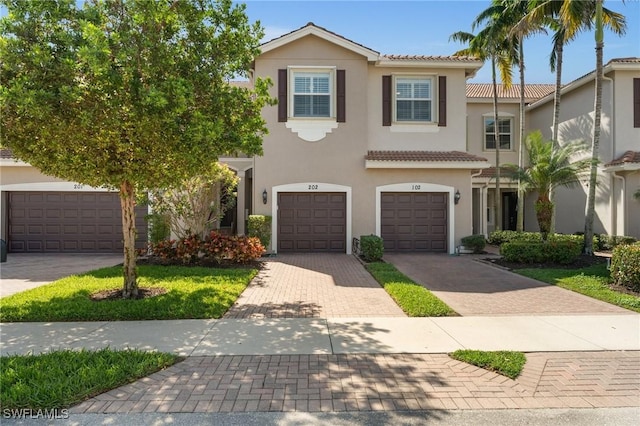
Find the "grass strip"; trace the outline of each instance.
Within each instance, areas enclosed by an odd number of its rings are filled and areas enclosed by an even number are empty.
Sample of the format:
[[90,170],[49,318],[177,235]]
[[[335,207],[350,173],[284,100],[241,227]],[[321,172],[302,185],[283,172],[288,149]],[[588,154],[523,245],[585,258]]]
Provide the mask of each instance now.
[[584,268],[578,269],[515,269],[514,272],[544,282],[558,286],[617,306],[637,312],[640,312],[640,297],[613,290],[609,287],[611,281],[610,277],[610,273],[607,269],[605,263]]
[[448,355],[452,358],[502,375],[514,379],[519,376],[526,362],[526,357],[524,353],[511,351],[490,351],[468,350],[458,350]]
[[456,315],[455,311],[421,285],[416,283],[396,269],[394,265],[388,263],[378,262],[367,264],[365,267],[395,301],[408,316],[415,317],[426,317],[449,316]]
[[107,348],[95,351],[83,350],[79,351],[63,350],[37,355],[23,355],[5,356],[0,359],[0,404],[3,410],[20,409],[47,410],[66,408],[102,393],[131,382],[172,365],[180,359],[176,355],[154,352],[146,352],[132,349],[116,351]]
[[164,287],[168,293],[149,298],[134,300],[106,300],[97,302],[90,299],[90,295],[98,291],[123,287],[122,267],[114,267],[99,269],[80,275],[69,276],[46,285],[0,299],[0,321],[11,322],[136,320],[220,318],[235,301],[258,271],[254,269],[220,269],[201,267],[143,265],[138,267],[138,283],[140,287]]

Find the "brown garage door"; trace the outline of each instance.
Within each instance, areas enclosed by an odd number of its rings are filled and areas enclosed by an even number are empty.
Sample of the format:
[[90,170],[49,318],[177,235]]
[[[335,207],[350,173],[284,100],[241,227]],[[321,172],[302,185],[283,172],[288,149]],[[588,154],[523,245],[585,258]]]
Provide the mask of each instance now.
[[311,252],[316,251],[339,252],[346,252],[346,193],[278,193],[278,252]]
[[398,193],[382,192],[381,197],[381,235],[383,239],[385,251],[404,251],[447,252],[447,203],[448,193]]
[[[9,230],[8,247],[10,252],[121,252],[123,247],[122,238],[121,210],[118,194],[102,192],[11,192],[9,196]],[[147,211],[146,206],[138,206],[136,210],[136,224],[138,235],[136,246],[140,248],[145,246],[147,238],[147,227],[144,218]]]

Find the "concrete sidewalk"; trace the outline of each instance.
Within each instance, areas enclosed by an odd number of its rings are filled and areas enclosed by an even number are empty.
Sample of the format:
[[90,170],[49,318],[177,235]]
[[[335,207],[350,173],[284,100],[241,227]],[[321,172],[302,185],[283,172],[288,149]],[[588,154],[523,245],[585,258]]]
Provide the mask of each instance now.
[[514,350],[528,352],[640,350],[640,314],[625,315],[521,316],[418,318],[309,318],[148,321],[42,323],[1,323],[1,355],[37,353],[56,348],[136,348],[169,352],[187,356],[245,355],[373,354],[394,354],[447,353],[457,349]]

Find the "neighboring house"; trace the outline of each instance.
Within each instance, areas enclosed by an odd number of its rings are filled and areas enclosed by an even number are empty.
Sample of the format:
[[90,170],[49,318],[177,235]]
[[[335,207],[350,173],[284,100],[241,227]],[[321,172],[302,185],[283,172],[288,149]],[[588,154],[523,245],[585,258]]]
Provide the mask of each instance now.
[[[640,187],[640,58],[620,58],[609,61],[604,67],[604,77],[602,99],[602,113],[599,157],[601,161],[598,172],[599,182],[596,190],[594,232],[612,235],[629,235],[640,239],[640,201],[632,196]],[[591,147],[594,114],[595,70],[564,86],[562,90],[559,135],[560,142],[583,141]],[[556,231],[563,233],[584,232],[584,210],[586,205],[588,177],[578,189],[559,188],[555,197],[557,207],[556,220]],[[529,130],[540,129],[546,137],[550,139],[553,113],[553,93],[531,104],[527,109],[527,126]],[[534,215],[527,215],[525,224],[528,229],[537,230]]]
[[[467,84],[466,90],[467,102],[467,152],[487,158],[492,166],[472,174],[473,190],[473,233],[488,235],[496,228],[494,213],[495,182],[496,170],[495,164],[496,156],[496,144],[494,132],[493,84]],[[500,164],[517,164],[521,144],[520,137],[520,85],[512,85],[508,90],[501,84],[497,86],[498,101],[498,120],[500,136]],[[515,230],[517,222],[517,183],[505,177],[505,173],[501,173],[500,190],[501,195],[502,217],[501,229]],[[528,104],[554,91],[555,84],[526,84],[525,89],[525,103]]]
[[[453,56],[408,56],[384,55],[311,23],[262,45],[262,54],[254,60],[251,77],[270,77],[273,81],[272,94],[279,102],[263,111],[269,132],[263,140],[264,156],[221,158],[240,177],[236,206],[219,224],[244,235],[249,213],[273,216],[271,252],[352,252],[352,239],[369,234],[381,235],[387,251],[421,251],[454,253],[462,237],[475,233],[489,234],[495,227],[491,211],[494,197],[495,145],[492,134],[491,85],[466,83],[483,64],[477,59]],[[0,151],[0,237],[9,242],[9,251],[121,251],[120,211],[117,194],[45,176],[27,164],[15,161],[7,150]],[[633,114],[640,121],[638,60],[608,63],[605,75],[615,80],[615,94],[605,86],[605,98],[615,103],[616,121],[606,106],[601,154],[610,186],[599,188],[598,220],[611,226],[597,226],[595,231],[640,236],[638,202],[630,197],[640,185],[640,125],[633,129]],[[592,73],[564,87],[562,140],[585,136],[590,141],[589,113],[593,103],[593,78]],[[507,91],[500,89],[501,164],[519,162],[518,85]],[[551,125],[552,85],[527,85],[527,128],[549,131]],[[568,211],[564,200],[572,200],[563,194],[559,197],[558,230],[565,233],[582,230],[583,214]],[[515,227],[515,183],[502,179],[504,229]],[[139,245],[146,241],[145,206],[138,208]],[[538,230],[530,202],[525,217],[527,230]]]

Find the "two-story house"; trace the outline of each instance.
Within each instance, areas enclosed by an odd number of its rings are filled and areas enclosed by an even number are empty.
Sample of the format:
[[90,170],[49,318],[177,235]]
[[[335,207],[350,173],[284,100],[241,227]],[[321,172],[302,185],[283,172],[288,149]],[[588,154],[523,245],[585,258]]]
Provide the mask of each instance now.
[[263,111],[270,132],[263,141],[264,155],[255,159],[253,170],[253,213],[272,215],[272,250],[276,252],[351,251],[352,238],[370,234],[382,235],[387,251],[432,251],[453,253],[461,238],[472,233],[472,194],[471,171],[490,166],[485,158],[466,152],[466,82],[483,64],[478,60],[464,57],[386,56],[311,23],[304,27],[264,44],[261,55],[254,62],[253,76],[274,79],[273,95],[278,97],[278,105]]

